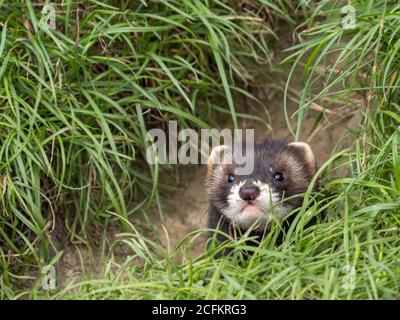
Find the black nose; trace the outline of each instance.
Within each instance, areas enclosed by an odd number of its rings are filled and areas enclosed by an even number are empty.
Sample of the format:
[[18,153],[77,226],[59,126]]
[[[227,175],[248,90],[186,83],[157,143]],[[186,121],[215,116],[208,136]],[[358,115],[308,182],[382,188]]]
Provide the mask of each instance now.
[[258,197],[260,193],[260,189],[257,187],[246,187],[244,186],[240,188],[239,192],[239,196],[244,200],[254,200]]

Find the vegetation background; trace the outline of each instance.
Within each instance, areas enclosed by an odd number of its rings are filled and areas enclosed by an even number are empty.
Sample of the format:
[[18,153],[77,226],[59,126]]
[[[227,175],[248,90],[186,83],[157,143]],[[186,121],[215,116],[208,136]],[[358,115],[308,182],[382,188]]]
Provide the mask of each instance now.
[[[354,9],[356,24],[354,28],[343,27],[345,1],[307,0],[228,0],[56,1],[56,29],[42,28],[44,1],[0,1],[0,299],[154,299],[398,299],[400,280],[400,166],[399,157],[400,123],[399,87],[400,47],[400,4],[396,1],[355,0],[350,3]],[[170,242],[169,235],[176,233],[173,226],[163,229],[157,221],[169,215],[167,203],[183,172],[174,167],[149,166],[144,160],[146,147],[145,132],[151,128],[166,128],[168,120],[176,120],[181,128],[243,127],[253,121],[267,130],[275,130],[269,114],[282,114],[291,139],[299,140],[306,131],[307,136],[338,124],[330,122],[330,114],[344,114],[352,120],[335,145],[330,145],[318,172],[322,188],[316,196],[308,192],[293,224],[279,245],[275,244],[279,229],[278,224],[258,247],[247,248],[244,239],[225,244],[234,248],[232,256],[213,259],[221,247],[212,247],[190,254],[206,230],[194,230],[176,243]],[[55,289],[47,291],[42,288],[43,267],[55,266],[58,277]],[[75,268],[81,269],[78,276],[61,278],[68,250],[73,252]],[[260,93],[260,86],[282,95],[282,104],[269,104]],[[317,225],[305,229],[306,222],[317,216]],[[244,258],[243,249],[254,252],[249,259]],[[153,234],[165,234],[162,242]]]

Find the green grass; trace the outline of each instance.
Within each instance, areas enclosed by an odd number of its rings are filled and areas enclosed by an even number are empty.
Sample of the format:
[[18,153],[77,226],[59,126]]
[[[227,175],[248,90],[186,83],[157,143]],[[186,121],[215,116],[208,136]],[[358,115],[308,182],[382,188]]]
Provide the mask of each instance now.
[[[205,299],[398,299],[400,290],[400,169],[399,152],[400,130],[399,81],[400,6],[390,1],[353,1],[357,16],[357,27],[351,30],[342,29],[339,1],[300,1],[298,7],[287,1],[248,1],[256,10],[229,7],[229,1],[145,1],[115,8],[114,2],[98,3],[91,0],[80,14],[75,3],[67,1],[57,17],[57,31],[44,32],[38,29],[39,9],[30,1],[2,2],[0,50],[0,174],[2,188],[0,210],[0,298],[103,299]],[[280,63],[287,69],[286,101],[292,96],[291,81],[296,81],[295,74],[301,72],[301,90],[295,98],[299,101],[296,127],[291,128],[294,138],[298,137],[312,102],[334,111],[337,101],[363,100],[363,105],[352,103],[361,120],[352,131],[358,137],[351,148],[333,155],[319,170],[321,190],[316,196],[307,193],[304,204],[281,244],[275,243],[278,225],[258,247],[246,247],[244,239],[225,244],[234,248],[233,256],[213,259],[220,247],[212,247],[193,260],[184,250],[203,230],[188,235],[177,248],[159,244],[143,236],[128,220],[139,210],[146,211],[152,203],[161,211],[163,200],[158,194],[160,168],[147,166],[142,159],[145,146],[143,131],[153,127],[162,127],[166,120],[175,119],[183,127],[203,128],[215,125],[215,117],[228,111],[234,127],[241,112],[235,104],[238,95],[249,96],[244,89],[253,77],[250,65],[269,62],[272,53],[267,44],[279,41],[279,21],[290,23],[300,42],[286,50],[287,58]],[[54,215],[67,226],[68,237],[89,247],[90,227],[96,225],[102,230],[117,218],[125,228],[104,255],[105,273],[98,279],[77,280],[53,292],[44,292],[36,272],[52,260],[48,250]],[[343,288],[346,266],[355,268],[355,289]],[[114,261],[112,252],[122,245],[127,247],[126,261]],[[272,28],[259,17],[267,9],[277,20]],[[305,229],[306,222],[316,215],[320,221],[315,225]],[[255,251],[249,259],[244,259],[242,250]],[[177,262],[177,255],[183,255],[183,262]]]
[[[162,127],[167,120],[177,120],[182,127],[206,128],[210,126],[206,121],[215,116],[215,106],[228,110],[233,123],[238,124],[233,97],[245,93],[235,82],[244,82],[249,75],[241,63],[242,59],[268,62],[269,50],[260,38],[272,34],[268,27],[251,16],[241,16],[222,2],[186,1],[158,1],[122,3],[117,8],[112,1],[104,2],[88,1],[82,8],[76,2],[65,1],[57,6],[57,30],[44,30],[40,28],[41,7],[30,1],[15,1],[11,3],[2,1],[1,6],[0,83],[0,174],[2,181],[0,225],[2,273],[1,280],[10,287],[17,276],[31,267],[43,266],[49,262],[48,244],[56,219],[65,222],[70,238],[86,243],[88,225],[95,223],[103,224],[117,216],[127,218],[140,208],[156,202],[161,207],[157,190],[158,184],[159,168],[148,166],[143,160],[146,144],[144,137],[146,130],[155,127]],[[260,34],[252,33],[253,28],[258,28]]]

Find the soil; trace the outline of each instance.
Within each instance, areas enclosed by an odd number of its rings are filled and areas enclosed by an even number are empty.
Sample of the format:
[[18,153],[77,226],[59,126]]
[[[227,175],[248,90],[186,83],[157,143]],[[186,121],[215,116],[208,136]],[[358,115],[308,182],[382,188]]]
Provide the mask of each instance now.
[[[167,230],[171,247],[176,246],[183,237],[190,233],[207,227],[207,199],[205,187],[206,165],[181,166],[179,175],[185,179],[176,185],[177,189],[170,193],[163,219],[153,216],[152,220],[156,230]],[[325,119],[317,129],[310,134],[310,129],[314,126],[314,122],[319,113],[318,111],[311,111],[307,116],[299,140],[310,144],[319,165],[321,165],[330,158],[331,154],[344,148],[349,147],[354,139],[350,134],[350,130],[357,122],[358,115],[349,108],[347,112],[327,114]],[[268,108],[272,126],[269,128],[259,122],[246,120],[240,121],[240,128],[254,128],[256,141],[261,141],[267,138],[282,139],[293,142],[293,138],[287,126],[283,110],[283,96],[281,92],[274,91],[272,97],[267,85],[257,95],[260,100],[265,101]],[[191,254],[195,256],[201,253],[204,247],[204,235],[201,241],[194,242]],[[296,102],[290,102],[288,106],[289,115],[297,110]],[[250,104],[245,107],[250,111],[256,109],[254,105]],[[166,243],[166,237],[163,233],[160,238],[161,243]],[[295,128],[295,118],[290,123]]]
[[[163,213],[163,219],[156,208],[143,216],[137,215],[133,222],[135,226],[140,225],[144,234],[159,243],[165,248],[173,249],[187,234],[206,228],[207,224],[207,200],[205,187],[206,165],[190,165],[178,167],[174,173],[165,172],[161,175],[160,183],[169,187],[162,187],[160,191]],[[356,108],[362,103],[357,100],[352,105],[338,102],[327,102],[329,110],[325,110],[325,106],[315,104],[307,115],[302,128],[299,140],[310,144],[320,166],[335,152],[343,148],[351,147],[354,139],[351,133],[360,120]],[[282,87],[286,80],[283,76],[277,75],[273,83],[264,79],[259,81],[256,88],[251,88],[252,94],[262,101],[264,108],[251,100],[243,101],[243,108],[241,112],[257,116],[263,121],[247,120],[240,120],[239,127],[243,129],[248,128],[254,128],[256,141],[261,141],[267,138],[274,138],[294,141],[286,122],[284,112],[284,100]],[[58,278],[62,287],[72,279],[82,275],[82,265],[87,266],[87,260],[91,261],[92,271],[89,277],[96,277],[102,275],[104,263],[99,257],[101,253],[99,247],[89,255],[85,248],[79,249],[83,259],[79,258],[76,247],[71,245],[66,247],[58,268]],[[203,251],[205,244],[205,232],[201,233],[191,245],[191,254],[195,257]],[[287,111],[289,118],[298,108],[298,101],[288,100]],[[115,259],[126,257],[126,248],[121,248]],[[119,232],[118,228],[111,228],[109,234],[111,238],[115,238],[115,234]],[[315,120],[321,115],[321,111],[325,111],[321,122],[315,126]],[[291,128],[295,128],[297,118],[293,117],[290,121]],[[298,79],[294,79],[293,89],[298,90]],[[286,39],[286,43],[290,43],[290,39]]]

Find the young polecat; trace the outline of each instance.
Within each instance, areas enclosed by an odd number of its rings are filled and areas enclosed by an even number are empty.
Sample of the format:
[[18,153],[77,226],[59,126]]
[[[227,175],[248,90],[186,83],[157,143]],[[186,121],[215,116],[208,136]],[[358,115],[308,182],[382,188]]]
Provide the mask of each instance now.
[[[274,140],[254,145],[254,151],[249,155],[245,152],[247,158],[253,161],[254,167],[251,173],[247,175],[239,175],[235,174],[238,168],[237,162],[231,149],[225,146],[220,146],[213,149],[209,158],[207,179],[206,183],[209,200],[208,219],[208,228],[218,229],[230,235],[233,229],[244,231],[252,226],[255,233],[261,235],[270,227],[271,221],[275,218],[283,218],[292,210],[302,205],[303,198],[301,194],[307,190],[312,179],[316,172],[316,162],[312,151],[309,145],[303,142],[296,142],[288,143],[281,141]],[[222,235],[216,235],[219,241],[226,240]]]

